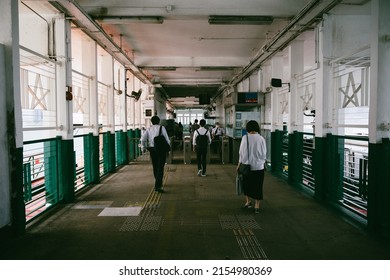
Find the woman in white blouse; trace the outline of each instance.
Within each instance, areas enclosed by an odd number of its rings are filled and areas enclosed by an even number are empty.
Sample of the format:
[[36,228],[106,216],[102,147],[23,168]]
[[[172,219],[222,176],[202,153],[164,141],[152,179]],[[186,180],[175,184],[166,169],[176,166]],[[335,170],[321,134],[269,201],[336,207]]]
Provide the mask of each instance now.
[[[266,158],[266,143],[264,138],[259,134],[260,130],[259,124],[256,121],[252,120],[247,123],[246,127],[247,135],[242,138],[239,151],[239,162],[237,168],[237,172],[241,163],[250,165],[251,169],[249,174],[243,176],[243,189],[246,201],[244,208],[249,208],[252,206],[251,199],[255,199],[255,213],[259,213],[260,202],[263,198],[264,169]],[[249,153],[247,152],[249,147]]]

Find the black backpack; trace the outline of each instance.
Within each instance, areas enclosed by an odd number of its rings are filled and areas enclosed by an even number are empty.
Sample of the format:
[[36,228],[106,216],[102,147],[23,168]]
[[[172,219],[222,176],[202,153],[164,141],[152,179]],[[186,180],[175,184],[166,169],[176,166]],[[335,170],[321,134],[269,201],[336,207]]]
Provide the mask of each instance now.
[[206,129],[206,131],[202,136],[196,128],[196,133],[197,131],[198,135],[196,138],[196,146],[201,147],[207,147],[208,143],[208,139],[207,132],[208,132]]
[[165,153],[170,151],[170,146],[167,142],[165,138],[162,134],[162,126],[160,126],[159,133],[159,135],[155,137],[154,138],[154,148],[156,152],[161,153]]

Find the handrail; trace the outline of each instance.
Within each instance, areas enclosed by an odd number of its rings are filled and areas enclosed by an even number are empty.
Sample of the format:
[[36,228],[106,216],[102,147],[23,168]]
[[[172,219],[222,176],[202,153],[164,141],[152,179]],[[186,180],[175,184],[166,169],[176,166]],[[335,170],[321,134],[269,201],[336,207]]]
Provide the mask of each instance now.
[[360,136],[344,135],[332,135],[342,139],[354,140],[365,141],[369,141],[369,137],[367,136]]
[[63,126],[61,125],[62,126],[46,127],[25,127],[24,126],[23,131],[32,131],[49,130],[63,130]]
[[42,139],[34,140],[24,141],[23,143],[24,145],[33,144],[52,141],[55,140],[59,139],[57,137],[55,137],[57,138],[50,138]]

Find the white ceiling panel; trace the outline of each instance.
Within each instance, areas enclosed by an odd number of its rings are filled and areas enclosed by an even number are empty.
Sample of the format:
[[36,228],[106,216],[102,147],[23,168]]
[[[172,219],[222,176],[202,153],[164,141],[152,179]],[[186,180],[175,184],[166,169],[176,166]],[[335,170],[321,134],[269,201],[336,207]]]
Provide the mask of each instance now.
[[[171,98],[189,96],[197,96],[205,91],[212,97],[217,93],[220,87],[229,84],[233,85],[251,74],[262,62],[269,59],[272,54],[283,50],[291,40],[308,30],[312,30],[313,25],[320,19],[323,13],[334,11],[360,10],[366,12],[370,2],[366,0],[237,0],[121,0],[82,0],[74,1],[62,0],[60,1],[22,1],[26,2],[49,2],[73,17],[75,24],[82,25],[85,31],[98,41],[102,40],[104,45],[114,42],[121,50],[121,56],[118,60],[124,59],[124,65],[130,65],[133,72],[148,77],[151,83],[156,83]],[[229,24],[213,25],[209,23],[210,16],[240,16],[241,24],[227,25]],[[247,16],[251,20],[256,16],[269,16],[273,21],[262,25],[242,24]],[[97,36],[96,30],[103,32],[104,36]]]

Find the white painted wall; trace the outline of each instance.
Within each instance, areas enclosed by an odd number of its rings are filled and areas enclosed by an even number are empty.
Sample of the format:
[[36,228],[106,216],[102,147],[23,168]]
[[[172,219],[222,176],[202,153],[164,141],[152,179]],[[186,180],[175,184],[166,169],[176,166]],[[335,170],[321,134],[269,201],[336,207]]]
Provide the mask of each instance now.
[[20,44],[21,46],[25,46],[30,49],[34,51],[43,55],[48,55],[49,29],[48,27],[50,23],[49,20],[39,16],[30,9],[21,3],[19,6],[20,18],[19,24]]
[[[1,11],[0,24],[1,28],[0,37],[0,127],[0,228],[1,228],[11,223],[11,181],[10,174],[11,170],[9,154],[9,143],[8,139],[13,137],[17,148],[21,148],[23,144],[22,130],[21,109],[20,86],[19,82],[20,78],[19,61],[19,40],[18,31],[19,27],[18,16],[18,1],[8,0],[0,0]],[[7,134],[12,133],[6,129],[11,128],[15,130],[9,138]],[[6,124],[10,121],[14,122],[13,127]]]
[[371,15],[334,15],[331,17],[332,21],[332,30],[331,30],[333,38],[332,55],[334,57],[341,57],[349,54],[361,48],[370,44],[371,36]]
[[7,133],[6,98],[6,90],[5,83],[6,85],[5,68],[5,54],[4,45],[0,45],[0,168],[0,211],[0,228],[1,228],[10,223],[10,187],[9,168],[8,145]]

